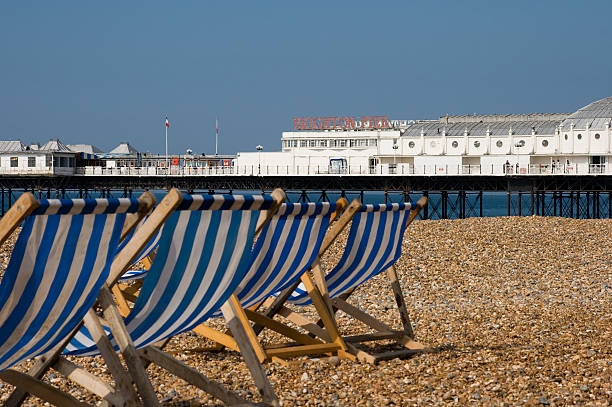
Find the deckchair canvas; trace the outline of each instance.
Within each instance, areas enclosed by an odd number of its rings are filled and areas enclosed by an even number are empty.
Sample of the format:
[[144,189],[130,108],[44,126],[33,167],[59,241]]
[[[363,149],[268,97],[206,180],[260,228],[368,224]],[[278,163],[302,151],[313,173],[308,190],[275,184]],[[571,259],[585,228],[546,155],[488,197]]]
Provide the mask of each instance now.
[[[422,350],[424,346],[415,341],[408,313],[396,270],[394,265],[401,255],[401,245],[406,227],[411,223],[428,201],[423,196],[416,205],[407,203],[383,205],[365,205],[354,215],[345,251],[335,268],[325,275],[319,266],[314,268],[317,285],[323,296],[327,300],[333,314],[339,309],[376,331],[371,334],[359,335],[343,338],[350,350],[358,359],[372,363],[384,359],[397,357]],[[397,331],[346,301],[356,287],[383,271],[387,273],[400,314],[403,330]],[[309,305],[310,301],[303,288],[296,285],[284,291],[276,300],[268,302],[269,309],[268,316],[280,313],[290,318],[298,318],[298,314],[284,306],[286,299],[297,305]],[[353,344],[368,341],[394,339],[408,349],[376,355],[357,349]],[[318,332],[311,330],[311,333],[318,336]],[[261,328],[256,327],[256,332]]]
[[[220,307],[239,344],[244,357],[265,402],[276,404],[277,400],[264,372],[260,366],[251,363],[255,358],[230,304],[223,305],[243,278],[247,270],[249,253],[252,243],[260,211],[270,209],[277,204],[271,196],[182,195],[179,191],[173,189],[153,212],[147,221],[127,244],[125,249],[132,254],[115,260],[110,279],[117,279],[154,233],[163,225],[158,250],[150,270],[144,279],[141,291],[130,313],[125,319],[125,326],[134,344],[139,350],[139,355],[148,362],[154,363],[229,404],[247,404],[247,401],[209,380],[205,376],[163,352],[154,344],[165,343],[171,337],[192,329],[207,319]],[[73,339],[67,349],[67,353],[77,355],[89,355],[97,353],[89,332],[83,328]]]
[[[92,308],[108,276],[111,262],[121,236],[128,232],[124,227],[126,217],[141,217],[153,204],[153,196],[147,192],[141,199],[63,199],[37,200],[31,193],[24,193],[0,221],[0,244],[24,221],[7,268],[0,284],[0,377],[18,388],[4,405],[19,405],[25,397],[27,391],[57,405],[81,405],[76,399],[39,380],[47,367],[51,367],[103,398],[106,402],[117,405],[137,404],[137,396],[132,386],[130,376],[124,371],[116,354],[110,350],[110,343],[101,339],[97,344],[118,385],[114,388],[65,359],[56,357],[83,320],[94,332],[99,327]],[[27,375],[9,368],[22,361],[43,354]]]

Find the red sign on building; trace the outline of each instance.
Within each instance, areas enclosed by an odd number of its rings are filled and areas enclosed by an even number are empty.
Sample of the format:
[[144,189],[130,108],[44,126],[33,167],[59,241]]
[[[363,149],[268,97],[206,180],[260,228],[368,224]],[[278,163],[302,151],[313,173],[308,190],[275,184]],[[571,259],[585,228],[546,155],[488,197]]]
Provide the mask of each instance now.
[[296,117],[293,119],[294,125],[294,130],[324,130],[341,129],[345,130],[350,129],[386,129],[391,128],[388,116],[361,116],[357,117],[343,116],[334,116],[332,117]]

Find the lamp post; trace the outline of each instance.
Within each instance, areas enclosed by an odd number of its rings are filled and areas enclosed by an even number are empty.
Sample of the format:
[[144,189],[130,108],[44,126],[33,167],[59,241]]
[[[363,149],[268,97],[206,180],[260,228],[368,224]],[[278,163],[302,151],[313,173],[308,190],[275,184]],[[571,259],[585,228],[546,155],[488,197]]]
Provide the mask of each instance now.
[[263,146],[262,145],[258,145],[257,144],[256,149],[258,152],[258,174],[262,173],[261,172],[261,151],[263,150]]
[[394,173],[397,173],[396,167],[397,169],[396,158],[396,154],[399,147],[398,144],[394,144],[392,148],[393,148],[394,152]]

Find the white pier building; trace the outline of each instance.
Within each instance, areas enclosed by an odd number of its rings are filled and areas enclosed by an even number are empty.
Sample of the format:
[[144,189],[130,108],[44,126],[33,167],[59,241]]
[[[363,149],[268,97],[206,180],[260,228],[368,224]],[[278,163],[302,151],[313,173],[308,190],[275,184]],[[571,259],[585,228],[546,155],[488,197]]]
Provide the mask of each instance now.
[[612,96],[589,104],[574,113],[444,116],[436,120],[395,121],[383,116],[358,117],[294,118],[294,131],[282,132],[282,152],[238,152],[234,168],[238,175],[283,175],[287,174],[306,175],[329,174],[364,175],[368,174],[433,175],[480,174],[484,175],[527,174],[612,174],[612,100]]

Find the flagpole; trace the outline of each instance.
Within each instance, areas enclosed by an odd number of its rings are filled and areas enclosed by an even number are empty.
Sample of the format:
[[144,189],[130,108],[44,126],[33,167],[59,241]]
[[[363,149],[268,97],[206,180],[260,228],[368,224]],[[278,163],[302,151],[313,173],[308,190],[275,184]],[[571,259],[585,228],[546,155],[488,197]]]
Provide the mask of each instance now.
[[218,118],[216,118],[216,138],[215,151],[215,155],[218,155],[218,139],[219,129],[218,122]]
[[168,175],[170,174],[170,170],[168,164],[168,124],[168,120],[166,116],[165,129],[165,145],[166,165],[166,170]]

